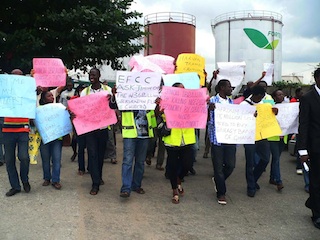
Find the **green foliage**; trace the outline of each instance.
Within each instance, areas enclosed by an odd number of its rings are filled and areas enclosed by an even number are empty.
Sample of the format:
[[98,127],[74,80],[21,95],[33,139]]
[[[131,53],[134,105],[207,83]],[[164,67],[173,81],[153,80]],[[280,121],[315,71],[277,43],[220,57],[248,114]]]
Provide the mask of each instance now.
[[272,85],[273,86],[278,89],[295,89],[299,87],[301,87],[301,83],[295,83],[287,81],[282,80],[282,81],[273,82]]
[[145,45],[137,40],[146,34],[142,29],[142,25],[136,21],[143,14],[129,10],[133,0],[15,0],[3,0],[0,5],[0,65],[3,71],[9,71],[15,68],[21,68],[26,72],[30,70],[32,66],[32,58],[37,57],[57,57],[62,59],[68,69],[75,69],[79,68],[85,70],[86,65],[93,66],[106,63],[111,65],[112,69],[120,69],[122,64],[119,58],[129,56],[140,51]]

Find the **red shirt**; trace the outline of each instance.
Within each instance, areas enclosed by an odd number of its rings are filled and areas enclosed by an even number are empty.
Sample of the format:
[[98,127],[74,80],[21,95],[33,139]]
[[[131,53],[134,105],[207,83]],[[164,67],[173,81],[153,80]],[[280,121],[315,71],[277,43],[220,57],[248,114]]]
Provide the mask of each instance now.
[[4,122],[2,130],[2,132],[28,132],[30,131],[29,124],[29,119],[27,118],[20,118],[4,117]]

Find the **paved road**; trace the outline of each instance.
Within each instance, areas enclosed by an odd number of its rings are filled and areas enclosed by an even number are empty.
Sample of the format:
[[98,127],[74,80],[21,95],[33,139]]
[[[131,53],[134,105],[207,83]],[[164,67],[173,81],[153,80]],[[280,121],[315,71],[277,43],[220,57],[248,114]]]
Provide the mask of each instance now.
[[303,206],[308,194],[304,192],[303,177],[295,174],[295,165],[293,157],[284,151],[281,162],[283,181],[285,187],[281,193],[276,192],[275,186],[268,184],[269,165],[259,182],[261,189],[254,198],[246,197],[246,191],[245,172],[243,147],[239,146],[237,150],[237,163],[235,171],[227,182],[227,205],[223,206],[218,204],[215,198],[212,181],[212,167],[211,160],[202,158],[203,146],[202,142],[195,166],[198,175],[186,177],[184,187],[186,193],[178,205],[171,204],[171,193],[169,181],[164,178],[164,173],[155,169],[155,162],[154,158],[151,166],[146,166],[143,184],[146,194],[142,195],[132,193],[130,199],[123,199],[119,197],[122,150],[122,143],[121,136],[117,134],[118,144],[118,165],[113,165],[107,160],[104,166],[104,180],[106,184],[102,186],[98,195],[94,196],[89,195],[91,180],[88,174],[81,176],[77,175],[77,162],[70,162],[71,148],[64,147],[61,174],[63,188],[59,191],[50,186],[43,188],[41,162],[36,165],[32,165],[30,169],[30,181],[32,188],[29,194],[22,192],[10,198],[4,196],[9,187],[5,166],[0,167],[0,239],[21,239],[25,240],[34,239],[123,239],[179,239],[183,240],[196,239],[216,239],[221,240],[238,239],[298,239],[320,239],[320,231],[313,226],[310,218],[311,212]]

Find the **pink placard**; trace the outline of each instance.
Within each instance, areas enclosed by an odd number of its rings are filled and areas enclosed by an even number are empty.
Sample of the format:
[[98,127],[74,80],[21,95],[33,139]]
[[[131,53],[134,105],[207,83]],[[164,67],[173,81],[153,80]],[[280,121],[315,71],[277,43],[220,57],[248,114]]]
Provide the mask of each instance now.
[[73,123],[75,127],[77,134],[80,135],[114,124],[118,121],[114,110],[109,108],[109,102],[107,98],[108,91],[104,91],[98,93],[92,94],[82,97],[78,98],[68,101],[68,106],[70,109],[76,116],[73,120]]
[[38,86],[45,87],[54,87],[65,86],[66,84],[66,72],[65,67],[61,59],[55,58],[34,58],[33,61],[34,78],[35,78],[37,87]]
[[175,69],[174,60],[176,60],[172,57],[167,55],[157,54],[153,54],[155,55],[149,55],[144,58],[148,59],[151,62],[159,66],[164,70],[166,74],[173,74]]
[[242,96],[239,97],[233,100],[234,105],[235,104],[239,104],[243,101],[244,101],[245,98]]
[[161,107],[164,111],[168,128],[197,128],[202,129],[206,128],[207,118],[207,105],[206,101],[208,97],[206,93],[206,88],[194,89],[186,89],[182,88],[174,87],[163,86],[161,94]]

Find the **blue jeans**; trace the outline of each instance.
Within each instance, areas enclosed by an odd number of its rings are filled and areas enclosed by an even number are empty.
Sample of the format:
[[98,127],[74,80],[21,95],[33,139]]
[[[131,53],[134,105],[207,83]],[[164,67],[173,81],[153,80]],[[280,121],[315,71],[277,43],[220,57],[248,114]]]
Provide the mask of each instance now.
[[[56,140],[50,142],[46,144],[41,143],[40,147],[41,159],[42,157],[43,178],[45,180],[52,180],[53,183],[59,183],[60,181],[61,156],[62,152],[62,140],[60,140],[56,139]],[[50,162],[52,162],[52,172],[51,174],[51,169]]]
[[[255,144],[245,144],[244,147],[245,149],[246,167],[247,192],[254,193],[256,192],[256,184],[258,180],[264,171],[269,162],[270,155],[270,151],[269,142],[265,139],[255,142]],[[255,166],[254,165],[254,161],[256,152],[260,159],[259,163]]]
[[211,147],[211,152],[212,160],[214,171],[214,180],[216,185],[217,191],[217,197],[219,197],[226,194],[226,186],[225,181],[232,173],[235,167],[236,157],[236,145],[232,144],[222,144],[221,146],[213,145]]
[[17,190],[21,190],[21,187],[16,167],[16,144],[18,147],[18,158],[20,162],[20,178],[23,184],[29,181],[28,177],[30,160],[28,151],[29,143],[29,133],[25,132],[11,133],[7,133],[3,133],[5,150],[6,166],[7,171],[10,183],[12,188]]
[[270,179],[270,180],[274,181],[278,184],[280,184],[282,183],[280,171],[280,157],[283,150],[285,146],[283,139],[280,139],[280,141],[269,141],[270,147],[270,151],[272,156],[271,159]]
[[[148,144],[149,142],[149,138],[123,138],[123,152],[122,175],[122,186],[120,191],[130,193],[132,189],[133,191],[141,187],[142,180],[144,172],[144,164],[147,153]],[[133,163],[134,159],[135,161],[134,168],[132,173]]]

